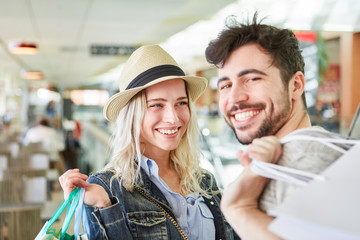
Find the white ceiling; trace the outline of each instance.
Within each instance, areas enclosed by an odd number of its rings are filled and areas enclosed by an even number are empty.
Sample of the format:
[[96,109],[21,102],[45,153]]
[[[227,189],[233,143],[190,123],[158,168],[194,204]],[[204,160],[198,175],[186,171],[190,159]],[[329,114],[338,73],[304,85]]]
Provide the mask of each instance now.
[[[160,43],[178,61],[189,69],[194,68],[196,59],[203,63],[203,53],[208,41],[214,37],[222,27],[226,16],[233,14],[239,16],[250,15],[256,10],[270,23],[287,27],[297,30],[360,31],[360,0],[222,0],[79,0],[0,0],[0,62],[0,75],[5,72],[17,77],[22,69],[39,70],[44,71],[45,77],[42,83],[49,82],[61,88],[67,88],[91,85],[104,80],[107,73],[113,81],[118,75],[120,64],[126,61],[126,57],[114,56],[91,56],[89,47],[94,44],[103,45],[118,45],[133,46],[152,43]],[[32,56],[14,56],[7,53],[7,43],[12,40],[35,42],[39,47],[39,54]]]
[[[112,56],[90,56],[90,46],[94,44],[101,45],[119,45],[132,46],[144,44],[165,42],[167,38],[200,20],[209,18],[220,9],[234,1],[231,0],[106,0],[0,0],[0,45],[0,71],[13,74],[17,77],[22,69],[35,70],[40,70],[44,72],[46,82],[50,82],[63,88],[92,84],[94,76],[103,73],[125,61],[126,57]],[[37,43],[40,53],[30,56],[15,56],[8,54],[7,49],[8,42],[12,40]]]

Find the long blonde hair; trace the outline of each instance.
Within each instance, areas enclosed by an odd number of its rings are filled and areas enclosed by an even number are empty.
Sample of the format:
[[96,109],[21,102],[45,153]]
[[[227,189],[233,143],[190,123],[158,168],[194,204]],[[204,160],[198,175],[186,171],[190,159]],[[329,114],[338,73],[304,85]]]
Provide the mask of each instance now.
[[[140,164],[136,161],[141,161],[140,136],[140,131],[144,115],[147,108],[145,90],[144,90],[132,98],[129,102],[120,112],[116,121],[116,126],[112,138],[111,149],[112,153],[110,161],[103,170],[114,171],[116,177],[118,177],[127,191],[132,191],[136,185],[142,182],[140,171]],[[187,193],[199,193],[205,197],[209,197],[208,189],[202,189],[200,186],[201,178],[206,171],[200,167],[200,156],[201,152],[198,145],[199,131],[195,108],[191,100],[189,98],[190,119],[188,127],[181,140],[178,147],[170,152],[171,163],[173,167],[180,179],[180,187],[182,192]]]

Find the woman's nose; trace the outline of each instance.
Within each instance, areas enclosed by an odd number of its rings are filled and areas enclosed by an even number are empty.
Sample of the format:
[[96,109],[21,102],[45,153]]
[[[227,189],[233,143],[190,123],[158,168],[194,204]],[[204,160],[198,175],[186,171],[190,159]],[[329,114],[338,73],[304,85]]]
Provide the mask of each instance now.
[[175,107],[167,107],[165,111],[164,110],[164,115],[163,117],[165,122],[174,123],[175,123],[179,120],[177,111],[176,111]]

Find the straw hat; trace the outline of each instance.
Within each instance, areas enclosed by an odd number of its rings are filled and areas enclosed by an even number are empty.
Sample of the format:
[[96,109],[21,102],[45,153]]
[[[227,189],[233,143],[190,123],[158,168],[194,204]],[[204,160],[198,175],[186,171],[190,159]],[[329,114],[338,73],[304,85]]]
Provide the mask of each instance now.
[[208,82],[205,78],[193,76],[186,76],[173,58],[158,45],[147,45],[139,48],[130,56],[121,73],[119,83],[119,88],[120,92],[113,95],[105,104],[103,112],[106,119],[113,122],[115,121],[120,111],[128,102],[135,95],[142,90],[148,87],[161,82],[172,79],[180,78],[186,81],[190,96],[192,101],[196,100],[203,92],[207,86]]

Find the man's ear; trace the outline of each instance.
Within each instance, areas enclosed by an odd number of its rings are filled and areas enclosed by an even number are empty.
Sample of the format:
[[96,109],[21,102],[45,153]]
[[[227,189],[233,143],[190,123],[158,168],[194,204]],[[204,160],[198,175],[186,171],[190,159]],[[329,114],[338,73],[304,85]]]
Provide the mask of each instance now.
[[293,100],[301,98],[302,94],[303,94],[306,80],[302,72],[301,71],[297,71],[292,77],[289,83],[289,89]]

